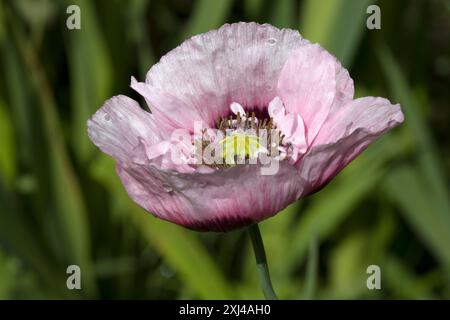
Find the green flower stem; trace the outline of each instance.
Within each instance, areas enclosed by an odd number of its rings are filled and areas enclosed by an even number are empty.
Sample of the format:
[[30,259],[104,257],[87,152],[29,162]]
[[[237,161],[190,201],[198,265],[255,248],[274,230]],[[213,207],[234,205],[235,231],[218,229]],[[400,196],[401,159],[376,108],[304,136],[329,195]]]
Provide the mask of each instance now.
[[258,224],[254,224],[248,228],[248,230],[252,243],[256,259],[257,267],[264,296],[269,300],[278,300],[277,296],[273,289],[269,273],[265,251]]

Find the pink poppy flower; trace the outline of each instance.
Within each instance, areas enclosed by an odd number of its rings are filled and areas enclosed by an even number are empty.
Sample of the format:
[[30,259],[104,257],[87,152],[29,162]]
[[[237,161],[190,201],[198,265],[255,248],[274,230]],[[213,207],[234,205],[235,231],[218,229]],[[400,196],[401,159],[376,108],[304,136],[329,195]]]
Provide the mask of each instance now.
[[[88,121],[89,137],[98,147],[117,161],[117,173],[130,197],[143,208],[160,218],[196,230],[226,231],[251,224],[272,216],[293,202],[320,189],[378,137],[404,120],[399,104],[393,105],[385,98],[369,97],[354,99],[353,81],[337,59],[318,45],[303,39],[297,31],[252,23],[236,23],[193,37],[167,54],[148,71],[145,82],[137,82],[133,77],[131,86],[145,98],[151,112],[143,110],[136,101],[122,95],[111,98]],[[208,146],[219,147],[211,154],[224,163],[199,162],[193,153],[206,151]],[[276,170],[264,173],[262,169],[270,167],[261,160],[276,160]],[[269,134],[263,138],[254,132],[267,130]],[[237,138],[245,138],[240,147],[235,147]],[[201,124],[201,136],[196,130],[196,124]],[[230,155],[230,151],[237,151],[238,156]]]

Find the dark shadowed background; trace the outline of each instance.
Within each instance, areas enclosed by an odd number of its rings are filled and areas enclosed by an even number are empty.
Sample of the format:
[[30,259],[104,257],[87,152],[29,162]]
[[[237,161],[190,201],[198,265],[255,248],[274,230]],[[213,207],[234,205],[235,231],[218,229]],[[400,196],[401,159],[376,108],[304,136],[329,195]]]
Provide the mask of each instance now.
[[[349,70],[355,82],[357,96],[382,96],[402,105],[406,122],[375,143],[320,192],[289,207],[275,217],[261,224],[275,289],[281,298],[297,299],[312,298],[365,299],[450,298],[450,210],[449,189],[450,155],[450,1],[438,0],[369,1],[365,0],[256,0],[88,1],[0,0],[0,298],[262,298],[250,243],[244,230],[227,233],[196,233],[154,218],[131,202],[115,174],[113,161],[94,147],[87,137],[86,120],[109,97],[120,93],[139,98],[128,86],[132,74],[142,81],[150,65],[189,36],[216,28],[227,22],[248,21],[267,22],[279,27],[298,29],[303,36],[320,44],[339,58]],[[73,264],[81,266],[82,290],[68,290],[66,268]],[[367,6],[376,3],[381,9],[381,30],[366,29]],[[381,268],[381,290],[367,290],[367,267],[373,263]],[[68,30],[66,9],[72,3],[81,8],[81,30]]]

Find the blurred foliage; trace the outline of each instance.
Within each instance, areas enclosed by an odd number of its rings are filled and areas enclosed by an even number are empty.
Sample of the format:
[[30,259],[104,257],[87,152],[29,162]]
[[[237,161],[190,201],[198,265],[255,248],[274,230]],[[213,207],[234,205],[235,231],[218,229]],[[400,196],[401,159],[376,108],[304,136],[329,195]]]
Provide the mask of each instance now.
[[[110,95],[125,94],[138,98],[128,86],[131,74],[142,78],[153,63],[189,36],[215,28],[227,22],[246,21],[268,22],[280,27],[298,28],[305,38],[319,43],[337,56],[350,71],[355,82],[357,94],[383,96],[402,104],[406,119],[404,124],[375,143],[320,192],[289,207],[275,217],[261,224],[274,285],[280,297],[293,299],[320,298],[426,299],[431,298],[450,298],[450,211],[449,188],[450,166],[450,90],[450,6],[447,0],[422,0],[376,1],[381,8],[382,30],[368,30],[366,7],[375,1],[357,0],[248,0],[244,1],[216,0],[128,1],[0,0],[0,298],[262,298],[249,241],[244,230],[223,234],[196,233],[154,218],[131,202],[114,173],[114,162],[91,145],[86,132],[86,120]],[[66,289],[66,267],[72,264],[80,265],[82,272],[82,291]],[[69,31],[66,27],[66,7],[71,4],[80,5],[82,30]],[[368,290],[366,268],[372,264],[380,265],[382,272],[382,290]]]

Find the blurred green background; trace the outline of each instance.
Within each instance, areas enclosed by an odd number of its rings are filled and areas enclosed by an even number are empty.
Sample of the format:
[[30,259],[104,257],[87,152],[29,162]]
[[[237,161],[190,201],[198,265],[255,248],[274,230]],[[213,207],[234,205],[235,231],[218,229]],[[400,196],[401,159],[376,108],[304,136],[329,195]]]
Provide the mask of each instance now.
[[[196,233],[154,218],[139,208],[129,199],[115,174],[113,161],[94,147],[87,137],[86,120],[109,97],[120,93],[139,99],[129,87],[131,74],[143,80],[146,72],[160,57],[191,35],[219,27],[226,22],[248,21],[267,22],[279,27],[299,29],[303,36],[322,45],[341,60],[355,80],[357,96],[373,95],[386,97],[404,107],[405,123],[375,143],[320,192],[289,207],[275,217],[261,224],[274,286],[281,298],[296,299],[408,299],[450,299],[450,211],[449,188],[450,166],[450,2],[441,0],[370,1],[366,0],[256,0],[88,1],[0,0],[0,298],[109,298],[262,298],[250,242],[244,230],[227,233]],[[72,264],[80,265],[82,274],[82,290],[67,290],[66,285],[66,267]],[[375,3],[381,8],[381,30],[366,29],[367,5]],[[72,3],[81,7],[81,30],[68,31],[66,9]],[[381,267],[381,290],[368,290],[366,268],[373,263]]]

